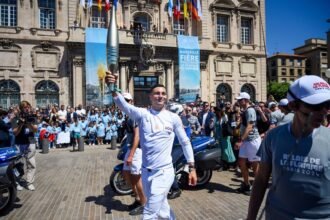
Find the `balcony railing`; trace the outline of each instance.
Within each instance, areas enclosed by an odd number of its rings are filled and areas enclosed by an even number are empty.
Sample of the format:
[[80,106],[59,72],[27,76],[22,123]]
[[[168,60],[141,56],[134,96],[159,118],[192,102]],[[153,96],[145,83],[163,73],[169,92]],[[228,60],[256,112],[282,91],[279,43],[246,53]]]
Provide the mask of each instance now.
[[128,37],[133,38],[138,40],[147,39],[151,39],[166,40],[166,35],[168,35],[168,33],[155,32],[151,32],[138,30],[126,30],[126,37]]

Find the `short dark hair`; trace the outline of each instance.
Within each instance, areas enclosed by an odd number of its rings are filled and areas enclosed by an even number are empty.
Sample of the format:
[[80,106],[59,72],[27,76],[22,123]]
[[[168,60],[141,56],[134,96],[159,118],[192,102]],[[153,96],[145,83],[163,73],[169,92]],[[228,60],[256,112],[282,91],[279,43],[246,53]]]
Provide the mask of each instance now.
[[149,93],[151,94],[155,88],[161,87],[165,89],[166,89],[164,85],[162,84],[156,84],[150,88]]

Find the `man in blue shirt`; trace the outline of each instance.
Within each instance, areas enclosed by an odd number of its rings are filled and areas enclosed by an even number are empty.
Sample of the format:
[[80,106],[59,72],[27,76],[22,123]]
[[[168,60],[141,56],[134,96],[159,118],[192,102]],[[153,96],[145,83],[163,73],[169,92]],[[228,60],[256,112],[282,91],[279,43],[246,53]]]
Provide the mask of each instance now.
[[[176,135],[183,149],[184,154],[189,165],[189,185],[195,185],[197,181],[197,177],[194,165],[194,157],[191,143],[184,130],[181,120],[179,116],[165,109],[165,104],[167,99],[165,86],[161,85],[156,85],[151,88],[149,96],[151,103],[151,109],[138,108],[127,103],[122,95],[116,92],[112,93],[114,101],[122,111],[129,115],[129,117],[136,121],[139,127],[140,143],[142,150],[142,182],[147,201],[144,208],[143,215],[143,220],[152,219],[175,219],[174,213],[170,208],[167,199],[167,195],[174,180],[174,172],[171,154],[174,137]],[[116,83],[118,76],[107,72],[107,77],[106,79],[108,83]]]
[[272,176],[272,183],[270,187],[266,203],[266,219],[282,220],[291,219],[330,219],[330,170],[329,166],[330,156],[330,151],[329,147],[330,139],[330,129],[321,126],[323,119],[330,107],[330,85],[321,78],[313,75],[307,75],[298,79],[290,86],[287,96],[289,106],[295,113],[294,117],[292,122],[278,126],[270,131],[266,136],[262,143],[260,150],[261,161],[259,171],[254,182],[249,208],[248,216],[248,220],[256,219],[258,211],[262,202],[269,180],[271,174]]

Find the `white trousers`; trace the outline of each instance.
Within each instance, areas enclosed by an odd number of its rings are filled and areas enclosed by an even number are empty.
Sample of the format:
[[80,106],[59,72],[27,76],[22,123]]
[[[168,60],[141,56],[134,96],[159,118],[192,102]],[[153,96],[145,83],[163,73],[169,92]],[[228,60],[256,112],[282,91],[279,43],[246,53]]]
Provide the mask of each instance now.
[[174,171],[173,167],[171,168],[156,170],[149,170],[145,168],[142,168],[142,182],[145,194],[147,198],[147,201],[144,208],[142,220],[156,220],[160,219],[175,220],[175,216],[168,203],[167,199],[167,195],[171,187],[174,180]]

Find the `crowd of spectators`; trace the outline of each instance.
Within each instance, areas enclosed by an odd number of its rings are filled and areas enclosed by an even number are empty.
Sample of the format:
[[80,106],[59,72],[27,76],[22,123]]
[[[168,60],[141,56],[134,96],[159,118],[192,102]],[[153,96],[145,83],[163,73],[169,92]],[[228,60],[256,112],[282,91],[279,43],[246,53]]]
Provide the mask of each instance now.
[[[43,108],[34,108],[35,124],[38,124],[38,130],[33,137],[37,148],[40,147],[40,141],[44,138],[49,139],[49,148],[59,148],[77,145],[78,138],[83,138],[85,143],[93,146],[97,145],[110,144],[111,140],[115,138],[118,143],[122,140],[125,132],[125,120],[126,116],[114,105],[107,107],[88,106],[85,108],[81,105],[74,107],[54,104]],[[183,109],[179,113],[184,126],[189,129],[190,136],[201,135],[214,136],[220,145],[225,145],[231,147],[236,158],[239,150],[235,148],[235,144],[240,138],[240,130],[242,110],[237,102],[233,103],[227,101],[223,98],[214,103],[203,102],[199,97],[195,102],[188,104],[183,104]],[[283,119],[292,118],[294,114],[286,107],[287,103],[286,101],[277,102],[270,96],[267,102],[255,102],[251,103],[257,113],[257,120],[259,124],[263,123],[267,130],[272,128],[282,123]],[[14,106],[6,110],[0,110],[1,118],[9,120],[19,114],[19,108]],[[61,134],[66,133],[70,136],[69,140],[64,141],[60,140]],[[324,126],[330,126],[330,115],[324,121]],[[266,132],[259,132],[262,138]],[[235,161],[229,160],[229,164],[235,164]],[[230,128],[228,129],[228,123]]]

